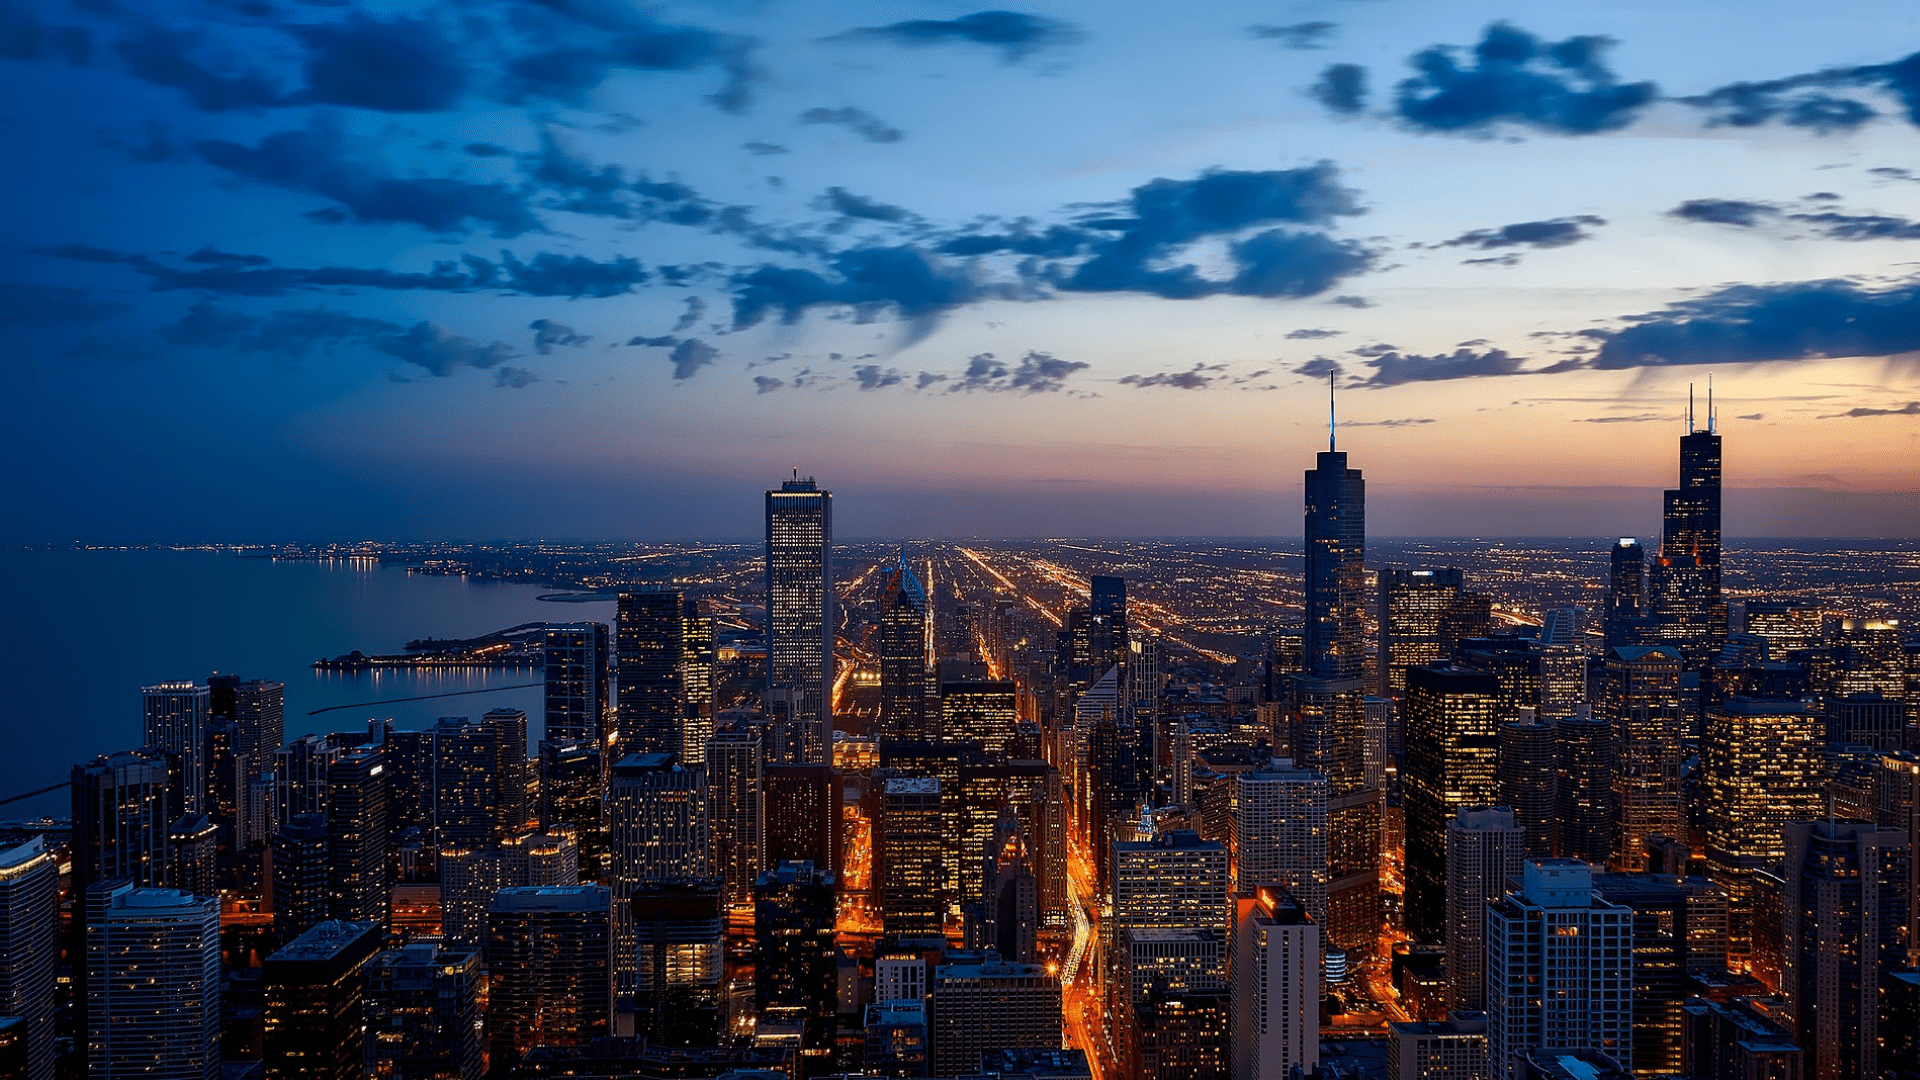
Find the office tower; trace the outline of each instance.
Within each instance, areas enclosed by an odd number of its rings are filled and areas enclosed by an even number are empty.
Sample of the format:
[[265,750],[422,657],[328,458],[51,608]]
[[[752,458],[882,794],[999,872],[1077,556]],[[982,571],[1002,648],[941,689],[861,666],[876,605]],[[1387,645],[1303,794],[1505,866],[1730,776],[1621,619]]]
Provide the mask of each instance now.
[[166,879],[171,886],[199,896],[216,896],[220,893],[216,875],[218,830],[210,816],[204,813],[180,816],[169,828],[168,843],[171,865]]
[[1405,674],[1409,667],[1425,666],[1449,660],[1463,637],[1485,632],[1484,626],[1474,625],[1475,620],[1462,617],[1467,605],[1463,604],[1464,583],[1461,571],[1454,568],[1430,569],[1384,568],[1379,573],[1378,645],[1379,689],[1380,695],[1397,698],[1405,691]]
[[480,1080],[483,1063],[478,1001],[482,970],[478,949],[451,947],[427,940],[377,955],[365,967],[366,1072],[377,1080]]
[[332,905],[329,834],[324,814],[297,814],[282,824],[273,838],[269,898],[276,942],[283,946],[328,918]]
[[1386,1080],[1488,1080],[1487,1021],[1484,1012],[1453,1012],[1445,1021],[1409,1021],[1388,1023]]
[[1088,633],[1088,653],[1097,674],[1103,674],[1105,669],[1119,667],[1124,671],[1129,654],[1126,580],[1118,576],[1092,575],[1089,584]]
[[1485,925],[1487,905],[1505,895],[1510,881],[1520,878],[1526,837],[1508,807],[1462,807],[1446,827],[1445,943],[1449,1009],[1477,1011],[1485,1008]]
[[602,754],[597,743],[586,741],[556,742],[543,739],[539,747],[539,821],[544,830],[570,829],[574,835],[582,865],[591,879],[600,880],[607,872],[608,841],[602,806]]
[[[1897,829],[1905,832],[1912,843],[1920,843],[1920,782],[1920,755],[1913,752],[1881,754],[1876,770],[1874,785],[1877,802],[1875,821],[1883,829]],[[1910,918],[1908,966],[1920,971],[1920,872],[1909,872],[1908,908]]]
[[928,1039],[925,1002],[919,999],[869,1003],[864,1012],[863,1065],[870,1075],[898,1077],[918,1077],[927,1075]]
[[392,779],[390,786],[390,832],[395,837],[416,837],[431,845],[431,832],[434,821],[435,731],[431,728],[411,731],[393,731],[386,734],[382,744],[387,752]]
[[169,847],[170,827],[179,812],[166,756],[153,748],[101,756],[72,769],[73,837],[72,887],[78,895],[96,881],[126,877],[141,886],[166,885],[171,863]]
[[1587,699],[1587,664],[1584,652],[1576,644],[1554,644],[1543,647],[1537,657],[1540,682],[1539,715],[1550,720],[1572,715]]
[[764,867],[791,861],[811,861],[818,870],[838,870],[841,865],[842,832],[840,791],[836,773],[830,766],[818,764],[790,765],[767,764],[763,770]]
[[722,987],[725,961],[724,916],[720,883],[714,879],[652,880],[639,882],[628,901],[636,951],[634,988],[635,1026],[655,1046],[718,1046],[724,1034],[726,1009]]
[[264,1070],[267,1080],[356,1080],[364,1075],[365,1063],[362,967],[375,956],[384,935],[375,923],[329,920],[316,925],[266,958],[262,967],[265,996]]
[[759,732],[743,726],[718,730],[708,744],[706,768],[709,781],[709,823],[713,846],[712,867],[722,880],[730,906],[751,903],[754,886],[765,864],[765,839],[763,789],[763,746]]
[[712,846],[707,813],[708,793],[706,770],[682,764],[674,753],[631,754],[615,765],[610,775],[609,798],[610,834],[616,882],[630,885],[644,880],[706,877]]
[[1318,1065],[1322,946],[1319,928],[1298,903],[1279,886],[1257,888],[1252,896],[1238,900],[1233,963],[1232,1080],[1284,1080],[1295,1066],[1310,1074]]
[[1664,874],[1597,874],[1591,879],[1595,896],[1633,911],[1633,1053],[1619,1057],[1639,1076],[1683,1075],[1683,1006],[1692,991],[1690,976],[1727,970],[1727,899],[1725,890],[1703,878]]
[[874,824],[874,873],[886,934],[939,934],[945,921],[946,905],[943,892],[947,883],[945,822],[942,810],[940,781],[934,777],[899,777],[884,779],[878,819]]
[[1359,678],[1365,654],[1362,643],[1364,592],[1364,481],[1360,470],[1347,468],[1346,454],[1335,451],[1330,433],[1329,450],[1318,456],[1316,467],[1305,473],[1305,601],[1304,672],[1312,678],[1338,680]]
[[1783,971],[1780,985],[1802,1045],[1809,1053],[1807,1075],[1814,1080],[1865,1080],[1879,1075],[1880,1000],[1884,978],[1906,962],[1907,898],[1912,857],[1907,833],[1862,823],[1818,820],[1789,822],[1785,827],[1784,896],[1782,931]]
[[1038,880],[1033,869],[1036,857],[1016,809],[1004,807],[984,853],[980,902],[983,926],[981,946],[995,949],[1003,959],[1021,963],[1034,963],[1040,918]]
[[1681,1052],[1684,1076],[1708,1080],[1800,1080],[1804,1075],[1804,1053],[1793,1040],[1791,1031],[1758,1012],[1749,1001],[1719,1002],[1696,997],[1683,1004]]
[[1594,716],[1583,709],[1574,716],[1555,721],[1555,736],[1558,744],[1557,813],[1557,851],[1561,857],[1602,864],[1613,856],[1617,826],[1615,794],[1616,750],[1611,725],[1605,716]]
[[664,587],[645,587],[619,592],[615,629],[618,669],[619,757],[631,753],[684,753],[688,701],[686,689],[686,654],[683,594]]
[[1328,803],[1332,792],[1326,776],[1294,767],[1289,767],[1243,772],[1232,776],[1235,792],[1232,809],[1238,896],[1252,896],[1258,886],[1279,884],[1294,896],[1315,923],[1324,925],[1330,874]]
[[1062,1000],[1060,983],[1040,966],[999,961],[937,966],[929,998],[929,1021],[931,1044],[931,1076],[950,1077],[976,1073],[981,1063],[981,1051],[1017,1049],[1059,1049],[1062,1037]]
[[487,1032],[493,1066],[501,1069],[535,1046],[581,1046],[609,1034],[612,1006],[610,973],[612,944],[609,889],[594,884],[565,887],[517,887],[498,890],[488,914],[485,953],[490,985]]
[[328,770],[327,832],[330,847],[331,919],[370,922],[384,928],[390,920],[391,899],[389,794],[391,785],[383,746],[375,745],[355,748],[342,753]]
[[1542,646],[1577,646],[1582,638],[1587,610],[1578,606],[1569,606],[1545,610],[1539,641]]
[[1365,786],[1385,791],[1391,776],[1397,780],[1398,762],[1393,755],[1392,734],[1396,717],[1395,702],[1387,698],[1369,696],[1364,699],[1365,714]]
[[598,741],[611,706],[608,633],[604,623],[588,622],[584,623],[548,623],[543,650],[544,711],[544,741],[571,743]]
[[787,763],[830,764],[834,671],[833,641],[836,622],[833,611],[831,493],[818,488],[813,479],[802,480],[796,477],[766,494],[766,562],[768,682],[769,712],[776,716],[776,738],[769,759]]
[[927,595],[901,552],[894,565],[887,569],[878,628],[881,698],[878,737],[888,740],[916,740],[929,738],[926,710],[929,647],[932,633],[932,619]]
[[1680,486],[1664,492],[1662,545],[1648,572],[1648,607],[1653,621],[1647,632],[1678,649],[1688,670],[1701,670],[1718,650],[1727,633],[1726,610],[1721,587],[1721,437],[1715,432],[1713,410],[1709,399],[1707,429],[1694,431],[1690,401],[1688,432],[1680,441]]
[[1629,873],[1644,869],[1646,838],[1655,835],[1684,837],[1686,826],[1681,787],[1684,743],[1692,724],[1680,701],[1681,655],[1672,646],[1630,646],[1611,649],[1606,661],[1602,708],[1614,734],[1616,748],[1615,799],[1619,819],[1613,863]]
[[325,814],[327,799],[327,779],[329,770],[342,749],[324,735],[305,735],[275,749],[272,776],[275,785],[272,821],[276,828],[300,815]]
[[1760,637],[1768,643],[1770,659],[1784,659],[1794,652],[1821,646],[1825,636],[1825,612],[1820,605],[1802,602],[1749,599],[1744,605],[1746,633]]
[[497,733],[498,757],[495,772],[499,804],[498,815],[502,836],[510,836],[525,829],[535,818],[535,809],[528,801],[529,777],[529,728],[527,715],[523,710],[500,706],[482,715],[480,723],[493,727]]
[[1176,990],[1157,983],[1134,1008],[1133,1039],[1129,1047],[1133,1074],[1141,1080],[1216,1080],[1229,1074],[1232,1059],[1230,1037],[1232,996],[1226,989]]
[[0,1016],[21,1018],[15,1037],[21,1043],[19,1075],[25,1080],[53,1080],[55,1065],[56,985],[60,962],[59,923],[59,868],[38,837],[0,850]]
[[1908,970],[1889,973],[1883,985],[1884,1005],[1881,1026],[1883,1043],[1878,1056],[1883,1075],[1908,1080],[1920,1077],[1920,970]]
[[1838,694],[1829,692],[1825,701],[1824,741],[1829,744],[1863,746],[1878,751],[1897,751],[1905,748],[1907,731],[1906,704],[1899,696],[1890,697],[1877,693]]
[[481,849],[444,848],[439,855],[440,887],[443,931],[448,942],[462,946],[479,946],[484,940],[486,916],[498,889],[510,887],[563,887],[581,883],[580,856],[573,834],[563,828],[555,832],[529,833],[511,838],[498,847]]
[[1543,858],[1553,854],[1558,775],[1553,723],[1537,720],[1529,710],[1522,710],[1521,721],[1500,726],[1496,790],[1497,803],[1512,810],[1516,824],[1524,831],[1526,854]]
[[87,911],[84,935],[84,1036],[88,1076],[93,1080],[138,1076],[150,1080],[215,1080],[220,1074],[220,900],[167,889],[145,888],[126,881],[103,881],[90,886],[83,896]]
[[271,770],[274,752],[284,741],[284,683],[267,680],[241,680],[238,676],[215,674],[207,680],[209,718],[217,717],[232,723],[231,753],[249,778],[257,778]]
[[977,742],[990,760],[1006,759],[1012,755],[1018,733],[1017,684],[1010,680],[970,680],[942,682],[939,702],[941,734],[945,740],[959,742]]
[[1611,1054],[1584,1047],[1531,1048],[1518,1056],[1516,1067],[1518,1080],[1631,1080],[1633,1075]]
[[1446,934],[1447,856],[1447,825],[1462,807],[1492,805],[1497,795],[1498,683],[1491,674],[1452,666],[1428,666],[1407,671],[1406,714],[1406,765],[1403,782],[1405,817],[1406,927],[1415,940],[1439,944]]
[[715,712],[715,678],[718,655],[715,622],[711,614],[703,611],[698,600],[689,597],[683,604],[682,631],[684,658],[683,686],[685,695],[685,720],[682,730],[682,756],[690,764],[704,764],[706,747],[713,733]]
[[789,862],[761,873],[754,888],[754,1002],[760,1025],[795,1025],[801,1027],[801,1047],[812,1050],[828,1049],[834,1044],[836,1004],[836,880],[832,871],[817,872],[811,864]]
[[1632,1049],[1632,911],[1593,895],[1591,865],[1576,859],[1528,859],[1523,862],[1520,892],[1510,892],[1489,906],[1487,919],[1486,988],[1491,1074],[1496,1078],[1522,1076],[1521,1056],[1539,1047],[1591,1048],[1629,1061]]
[[209,692],[207,686],[188,681],[174,681],[142,687],[144,726],[144,745],[156,748],[178,758],[181,813],[204,813],[206,799]]
[[1637,644],[1636,636],[1645,614],[1645,551],[1635,538],[1621,537],[1612,550],[1609,582],[1605,613],[1605,643],[1608,648]]
[[1846,618],[1837,621],[1831,628],[1834,664],[1835,668],[1830,694],[1842,697],[1857,694],[1874,694],[1893,699],[1904,698],[1906,677],[1901,626],[1895,620]]
[[1201,839],[1196,832],[1176,829],[1158,833],[1150,839],[1115,842],[1113,858],[1113,911],[1109,928],[1193,928],[1227,930],[1233,914],[1228,853],[1223,844]]
[[1705,825],[1707,876],[1726,889],[1729,897],[1731,952],[1745,957],[1753,947],[1753,873],[1779,864],[1786,854],[1783,830],[1788,822],[1814,818],[1824,813],[1820,784],[1819,718],[1810,703],[1795,701],[1760,701],[1733,697],[1708,710],[1701,756],[1701,786]]
[[[518,829],[511,788],[512,776],[502,774],[502,765],[515,752],[506,725],[460,717],[440,717],[434,729],[434,819],[439,845],[471,849],[492,846]],[[524,759],[523,743],[516,752]],[[524,809],[524,786],[519,804]]]

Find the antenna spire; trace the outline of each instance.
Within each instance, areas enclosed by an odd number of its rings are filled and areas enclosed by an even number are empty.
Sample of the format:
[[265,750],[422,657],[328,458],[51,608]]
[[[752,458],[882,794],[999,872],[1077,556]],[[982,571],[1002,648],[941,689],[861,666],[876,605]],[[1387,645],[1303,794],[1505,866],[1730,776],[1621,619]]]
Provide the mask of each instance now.
[[1329,380],[1329,452],[1335,452],[1336,415],[1335,410],[1335,372],[1330,369],[1328,374]]
[[1713,388],[1712,373],[1709,371],[1708,380],[1707,411],[1708,415],[1708,433],[1714,433],[1716,428],[1716,416],[1713,399]]
[[1687,433],[1690,435],[1694,433],[1695,419],[1694,394],[1694,384],[1690,382],[1687,415]]

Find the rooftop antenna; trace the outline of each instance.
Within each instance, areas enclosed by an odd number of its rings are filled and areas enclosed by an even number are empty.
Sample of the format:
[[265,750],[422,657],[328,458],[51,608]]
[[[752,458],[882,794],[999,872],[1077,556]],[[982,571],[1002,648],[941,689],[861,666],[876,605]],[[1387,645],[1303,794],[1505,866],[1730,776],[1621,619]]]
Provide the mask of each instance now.
[[794,466],[792,472],[793,470],[793,478],[796,483],[798,479],[798,473],[797,466]]
[[1694,384],[1689,382],[1689,393],[1687,417],[1687,432],[1690,436],[1694,431]]
[[1329,452],[1335,452],[1335,372],[1330,368],[1328,375],[1329,379]]
[[1713,400],[1713,390],[1712,373],[1710,372],[1708,378],[1708,433],[1714,433],[1716,426],[1716,417]]

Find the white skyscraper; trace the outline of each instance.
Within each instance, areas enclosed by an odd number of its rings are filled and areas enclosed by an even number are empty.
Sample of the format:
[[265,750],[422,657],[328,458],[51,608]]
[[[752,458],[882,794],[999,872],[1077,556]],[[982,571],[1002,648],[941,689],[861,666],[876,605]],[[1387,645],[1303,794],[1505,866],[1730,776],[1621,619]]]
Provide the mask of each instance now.
[[1284,759],[1277,768],[1240,773],[1232,779],[1236,786],[1233,815],[1238,869],[1237,894],[1252,896],[1260,885],[1282,884],[1317,924],[1325,924],[1330,876],[1328,814],[1331,787],[1328,778],[1318,772],[1297,768]]
[[1545,1047],[1597,1050],[1618,1061],[1631,1061],[1633,1031],[1633,910],[1594,896],[1591,865],[1575,859],[1525,859],[1521,891],[1504,896],[1490,907],[1487,922],[1486,989],[1491,1074],[1498,1080],[1523,1075],[1521,1056],[1528,1050]]
[[59,926],[59,868],[37,838],[0,851],[0,1015],[19,1016],[24,1026],[28,1080],[52,1080],[55,1066],[56,980],[60,967]]
[[1320,929],[1293,898],[1276,886],[1257,890],[1252,897],[1239,900],[1233,966],[1233,1012],[1231,1024],[1232,1080],[1284,1080],[1296,1063],[1305,1072],[1312,1072],[1318,1064],[1320,991],[1322,952]]
[[1446,955],[1449,1008],[1457,1010],[1482,1010],[1485,996],[1485,929],[1487,904],[1505,895],[1510,880],[1519,878],[1526,845],[1526,832],[1517,824],[1513,811],[1506,807],[1463,807],[1446,829]]
[[185,892],[105,882],[89,888],[85,946],[86,1052],[90,1080],[140,1077],[144,1080],[213,1080],[220,1075],[220,900],[216,897],[196,897]]

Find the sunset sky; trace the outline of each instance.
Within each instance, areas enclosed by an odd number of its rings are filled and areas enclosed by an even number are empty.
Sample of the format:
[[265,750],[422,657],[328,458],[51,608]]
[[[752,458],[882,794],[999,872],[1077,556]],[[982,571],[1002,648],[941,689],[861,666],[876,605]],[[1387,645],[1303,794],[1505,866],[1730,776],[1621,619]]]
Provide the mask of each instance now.
[[1733,535],[1920,536],[1920,10],[1908,0],[1550,3],[1389,0],[1193,4],[1045,3],[1001,11],[933,3],[501,0],[443,3],[0,1],[0,117],[8,142],[0,317],[8,335],[3,542],[755,535],[762,490],[796,467],[835,491],[841,535],[1297,535],[1301,471],[1326,444],[1327,371],[1336,373],[1341,446],[1369,478],[1371,531],[1383,535],[1654,535],[1691,384],[1714,380]]

